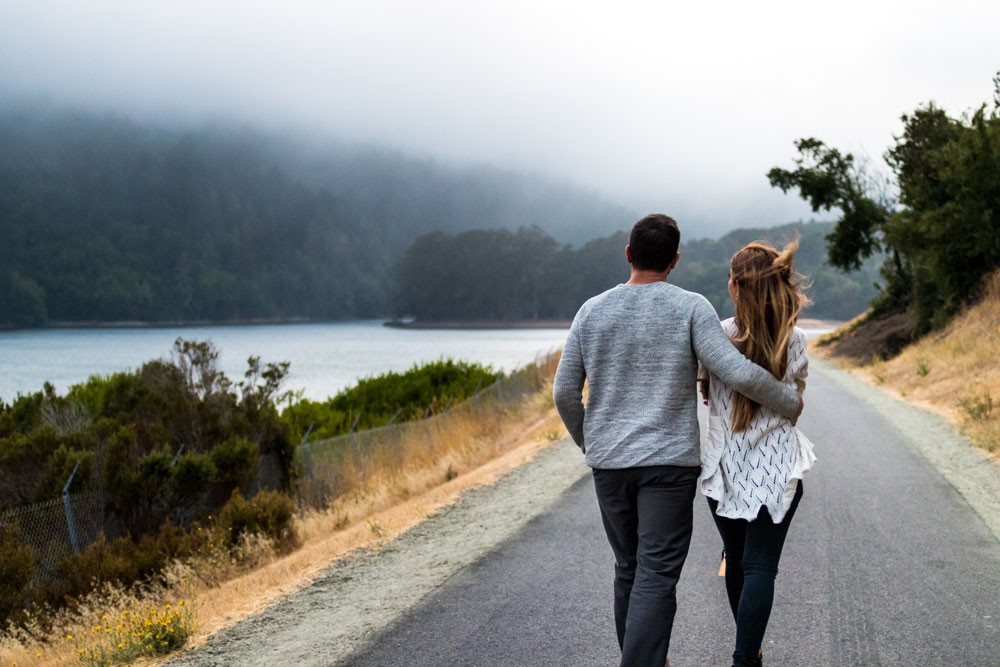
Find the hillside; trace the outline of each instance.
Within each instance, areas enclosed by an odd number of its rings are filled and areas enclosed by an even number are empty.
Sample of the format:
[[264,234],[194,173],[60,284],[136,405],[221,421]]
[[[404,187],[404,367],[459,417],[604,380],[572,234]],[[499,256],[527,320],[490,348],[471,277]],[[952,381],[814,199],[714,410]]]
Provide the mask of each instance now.
[[858,353],[867,346],[873,350],[872,337],[885,334],[885,322],[863,323],[833,334],[817,350],[836,358],[871,382],[944,415],[978,446],[995,455],[1000,454],[1000,362],[996,355],[1000,345],[1000,272],[995,272],[986,281],[979,301],[959,313],[947,327],[903,348],[899,354],[887,360]]
[[216,126],[192,130],[148,126],[115,115],[99,115],[44,106],[5,103],[0,110],[0,325],[38,325],[61,322],[293,319],[331,319],[381,316],[388,312],[387,273],[398,255],[419,235],[439,229],[455,232],[482,227],[515,229],[532,223],[566,240],[573,234],[581,241],[627,225],[636,215],[571,186],[487,167],[454,168],[384,150],[311,141],[303,137]]
[[[620,282],[628,272],[622,258],[627,230],[638,215],[568,185],[485,166],[454,168],[388,150],[217,125],[190,130],[145,125],[117,116],[7,103],[0,112],[0,326],[40,326],[63,323],[328,320],[412,315],[423,320],[510,321],[570,318],[585,299]],[[813,318],[848,319],[868,306],[878,277],[874,258],[849,275],[825,264],[827,222],[733,231],[719,240],[693,239],[684,222],[683,261],[671,280],[706,295],[723,315],[731,310],[725,287],[729,257],[743,244],[758,237],[780,242],[802,235],[798,267],[812,279]]]

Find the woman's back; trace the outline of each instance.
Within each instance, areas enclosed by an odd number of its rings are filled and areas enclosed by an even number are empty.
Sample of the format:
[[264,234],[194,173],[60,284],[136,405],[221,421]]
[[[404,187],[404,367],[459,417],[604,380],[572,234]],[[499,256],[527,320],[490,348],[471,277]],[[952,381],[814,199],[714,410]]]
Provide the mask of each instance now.
[[[709,423],[702,449],[702,466],[701,489],[705,495],[720,502],[716,513],[726,518],[755,520],[761,507],[766,507],[775,524],[781,521],[792,502],[798,481],[815,460],[810,442],[787,419],[762,406],[755,413],[746,429],[734,432],[733,408],[736,391],[717,377],[711,376],[709,387]],[[805,333],[796,326],[787,344],[787,363],[783,382],[803,387],[808,372],[807,339]],[[738,333],[736,323],[730,318],[722,323],[726,333],[732,338]]]

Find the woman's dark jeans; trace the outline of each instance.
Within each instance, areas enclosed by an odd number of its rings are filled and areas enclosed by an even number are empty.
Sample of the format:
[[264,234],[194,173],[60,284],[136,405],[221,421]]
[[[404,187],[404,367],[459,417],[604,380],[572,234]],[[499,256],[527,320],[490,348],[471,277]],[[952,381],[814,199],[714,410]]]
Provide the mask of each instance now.
[[800,480],[793,501],[781,523],[774,525],[767,509],[762,507],[754,521],[720,517],[715,512],[719,503],[713,499],[707,499],[717,528],[722,538],[726,555],[725,583],[730,604],[737,626],[735,650],[733,656],[733,667],[761,665],[759,654],[772,607],[774,594],[774,581],[778,571],[778,564],[789,526],[803,493],[803,487]]

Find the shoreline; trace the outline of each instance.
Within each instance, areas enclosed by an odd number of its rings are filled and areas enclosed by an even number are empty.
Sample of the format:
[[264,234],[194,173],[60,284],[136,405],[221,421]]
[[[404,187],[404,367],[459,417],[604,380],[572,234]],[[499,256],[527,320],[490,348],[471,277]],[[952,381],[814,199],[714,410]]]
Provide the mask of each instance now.
[[[41,326],[0,326],[0,332],[61,330],[72,329],[98,330],[103,329],[159,329],[201,327],[233,327],[267,325],[323,324],[343,324],[373,321],[382,321],[383,326],[391,328],[423,330],[452,330],[467,329],[471,330],[516,329],[569,329],[572,319],[514,320],[509,321],[497,320],[456,320],[404,321],[395,319],[373,318],[333,320],[304,318],[250,318],[235,320],[186,320],[142,321],[134,320],[98,322],[90,321],[79,322],[67,321],[54,321]],[[827,328],[834,329],[844,323],[838,321],[808,318],[801,318],[798,325],[810,328]]]
[[455,320],[427,321],[410,321],[391,320],[384,322],[384,326],[392,328],[429,330],[438,329],[450,330],[455,329],[477,329],[481,330],[498,329],[568,329],[573,321],[569,320],[516,320],[508,321],[474,320],[467,321]]
[[[54,321],[38,326],[0,326],[0,331],[35,331],[77,329],[141,329],[203,327],[229,327],[265,325],[343,323],[369,321],[365,319],[330,320],[305,318],[250,318],[231,320],[174,320],[152,321],[135,320],[113,321]],[[378,321],[383,318],[370,318]]]

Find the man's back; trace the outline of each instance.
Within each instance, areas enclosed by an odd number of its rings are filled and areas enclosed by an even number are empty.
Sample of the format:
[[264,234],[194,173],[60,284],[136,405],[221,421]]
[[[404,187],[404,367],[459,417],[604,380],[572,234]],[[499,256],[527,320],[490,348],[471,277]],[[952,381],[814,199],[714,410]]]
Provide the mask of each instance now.
[[654,465],[698,466],[699,462],[699,436],[695,387],[697,363],[691,335],[698,319],[709,318],[709,325],[718,326],[714,311],[703,297],[663,282],[640,285],[622,284],[585,302],[574,321],[556,377],[554,393],[558,405],[564,396],[574,396],[585,375],[590,384],[583,430],[587,464],[595,468],[619,468]]

